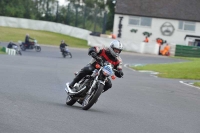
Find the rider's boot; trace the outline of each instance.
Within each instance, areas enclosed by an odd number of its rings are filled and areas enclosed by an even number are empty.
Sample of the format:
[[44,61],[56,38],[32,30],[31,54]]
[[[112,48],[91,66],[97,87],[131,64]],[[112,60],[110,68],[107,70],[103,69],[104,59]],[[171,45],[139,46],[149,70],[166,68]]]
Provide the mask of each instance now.
[[80,81],[85,75],[84,73],[80,72],[69,85],[70,88],[73,89],[75,84],[76,83]]

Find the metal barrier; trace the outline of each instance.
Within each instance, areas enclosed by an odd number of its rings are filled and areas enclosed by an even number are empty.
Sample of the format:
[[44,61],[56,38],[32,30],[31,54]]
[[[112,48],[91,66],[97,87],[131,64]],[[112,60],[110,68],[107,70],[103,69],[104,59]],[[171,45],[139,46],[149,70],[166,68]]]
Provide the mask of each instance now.
[[176,45],[175,54],[175,56],[190,57],[200,57],[200,47],[198,46],[190,46]]

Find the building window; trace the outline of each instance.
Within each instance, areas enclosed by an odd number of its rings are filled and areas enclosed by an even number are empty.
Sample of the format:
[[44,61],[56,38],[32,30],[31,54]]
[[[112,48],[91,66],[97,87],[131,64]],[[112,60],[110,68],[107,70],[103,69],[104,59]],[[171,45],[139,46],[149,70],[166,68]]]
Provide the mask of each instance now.
[[152,22],[152,18],[144,17],[129,17],[129,24],[132,25],[145,26],[150,27]]
[[194,22],[193,22],[179,21],[179,28],[180,30],[191,31],[195,31],[195,27],[196,27]]

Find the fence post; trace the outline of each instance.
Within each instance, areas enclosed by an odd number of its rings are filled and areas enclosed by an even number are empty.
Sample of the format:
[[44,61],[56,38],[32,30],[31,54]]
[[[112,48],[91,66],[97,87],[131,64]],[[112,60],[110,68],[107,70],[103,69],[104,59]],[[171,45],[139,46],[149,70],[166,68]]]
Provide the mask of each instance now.
[[105,34],[106,30],[107,17],[107,12],[105,10],[104,14],[103,25],[102,30],[102,34]]
[[6,53],[8,53],[8,48],[6,48]]
[[94,21],[94,27],[93,31],[96,32],[96,19],[97,9],[95,7],[95,9],[94,18],[95,16]]
[[84,6],[84,18],[83,27],[85,30],[85,25],[86,13],[86,6]]

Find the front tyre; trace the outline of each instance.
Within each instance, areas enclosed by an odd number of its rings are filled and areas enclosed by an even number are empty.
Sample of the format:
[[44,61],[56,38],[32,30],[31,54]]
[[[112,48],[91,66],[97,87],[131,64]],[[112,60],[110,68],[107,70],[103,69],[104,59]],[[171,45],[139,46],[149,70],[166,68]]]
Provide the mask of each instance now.
[[67,105],[71,106],[76,103],[76,100],[72,99],[69,95],[67,95],[66,102]]
[[36,46],[35,48],[37,52],[40,52],[41,51],[41,47],[40,46]]
[[69,53],[69,57],[72,58],[72,55],[70,51]]
[[83,110],[87,110],[91,108],[92,107],[95,102],[96,104],[96,102],[101,94],[103,90],[104,86],[103,84],[99,84],[99,86],[97,90],[94,90],[94,92],[92,92],[92,95],[87,95],[84,100],[82,105],[83,107],[82,108]]

